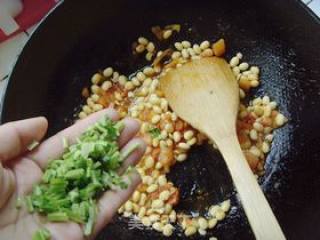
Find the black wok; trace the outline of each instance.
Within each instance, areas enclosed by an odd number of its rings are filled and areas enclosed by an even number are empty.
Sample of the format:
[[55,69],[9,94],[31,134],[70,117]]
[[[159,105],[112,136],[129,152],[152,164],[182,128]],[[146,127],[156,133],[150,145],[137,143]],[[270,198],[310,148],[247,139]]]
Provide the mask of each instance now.
[[[260,181],[264,191],[288,239],[320,239],[320,131],[319,127],[320,117],[319,107],[320,103],[320,21],[299,1],[290,0],[258,1],[201,1],[152,1],[130,1],[120,0],[114,1],[97,0],[93,1],[65,1],[58,6],[38,28],[24,48],[11,75],[2,107],[1,121],[4,122],[44,114],[49,120],[50,127],[49,136],[71,123],[83,100],[80,95],[81,89],[89,85],[91,73],[110,65],[114,66],[122,72],[128,73],[145,64],[143,60],[131,57],[130,44],[141,34],[148,36],[150,27],[156,24],[163,25],[174,23],[181,23],[184,31],[173,40],[189,39],[196,42],[207,39],[214,40],[223,37],[227,42],[229,58],[240,50],[244,55],[246,60],[262,68],[262,85],[253,95],[269,95],[279,103],[280,109],[290,120],[286,126],[276,131],[276,136],[266,164],[266,174]],[[197,208],[202,209],[205,205],[218,202],[230,196],[234,207],[229,217],[214,230],[208,233],[222,239],[254,239],[242,209],[233,190],[232,183],[220,156],[206,145],[192,150],[191,155],[185,163],[176,166],[170,177],[182,190],[182,201],[179,208],[186,211]],[[128,229],[127,220],[115,216],[114,224],[110,224],[98,238],[105,239],[165,239],[161,235],[153,231],[142,231],[138,229]],[[200,192],[204,190],[207,195],[204,202],[200,201]],[[185,239],[182,235],[177,234],[168,239]],[[198,235],[192,239],[209,239]]]

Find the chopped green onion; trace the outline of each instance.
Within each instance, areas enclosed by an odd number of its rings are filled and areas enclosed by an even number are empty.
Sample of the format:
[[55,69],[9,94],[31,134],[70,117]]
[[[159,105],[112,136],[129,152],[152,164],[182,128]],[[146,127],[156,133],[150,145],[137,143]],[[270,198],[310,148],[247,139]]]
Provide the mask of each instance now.
[[34,189],[34,194],[37,195],[41,195],[42,193],[40,186],[35,186]]
[[29,213],[33,213],[34,212],[34,208],[32,203],[31,196],[27,196],[25,199],[27,209]]
[[17,209],[21,208],[23,201],[19,196],[16,201],[16,207]]
[[64,222],[69,220],[68,215],[64,212],[56,212],[52,213],[49,213],[47,216],[47,217],[49,221],[58,222]]
[[30,152],[31,151],[35,149],[40,143],[38,141],[34,140],[27,146],[27,148]]
[[76,170],[72,170],[66,173],[65,176],[66,179],[79,179],[84,176],[85,171],[83,170],[85,169],[74,169]]
[[33,234],[32,239],[33,240],[49,240],[51,237],[51,233],[45,228],[43,228],[38,230]]
[[68,218],[72,221],[82,224],[84,223],[83,217],[78,213],[70,211],[68,214]]
[[87,222],[84,228],[84,232],[85,236],[87,236],[91,235],[96,218],[97,211],[96,206],[94,203],[89,207],[89,217]]
[[[128,187],[128,183],[116,172],[122,163],[139,145],[134,145],[121,154],[117,141],[120,134],[124,127],[124,122],[114,122],[108,118],[103,118],[95,124],[88,128],[76,141],[73,145],[68,145],[66,138],[63,139],[64,151],[63,155],[58,159],[50,161],[43,175],[42,180],[37,186],[34,186],[31,195],[26,197],[26,203],[27,209],[31,212],[35,211],[43,215],[46,215],[49,221],[62,222],[70,220],[79,223],[84,224],[84,235],[91,235],[96,219],[96,203],[97,199],[104,191],[118,187],[123,189]],[[41,236],[37,232],[38,240]]]
[[160,129],[155,127],[156,128],[152,128],[148,130],[148,132],[151,136],[153,138],[161,138],[161,131]]
[[125,125],[123,121],[120,121],[116,123],[115,128],[117,128],[117,129],[120,134],[125,127]]
[[63,147],[64,149],[68,148],[69,144],[68,145],[68,141],[64,136],[62,139]]

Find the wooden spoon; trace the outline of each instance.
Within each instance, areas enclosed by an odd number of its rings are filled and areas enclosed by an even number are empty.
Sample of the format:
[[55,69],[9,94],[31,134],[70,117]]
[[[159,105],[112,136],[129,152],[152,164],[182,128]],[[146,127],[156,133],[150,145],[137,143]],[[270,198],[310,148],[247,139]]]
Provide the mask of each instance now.
[[279,240],[286,239],[263,193],[250,169],[248,164],[243,154],[238,141],[236,131],[236,121],[239,104],[239,86],[229,66],[224,59],[216,57],[211,57],[191,61],[178,68],[171,70],[162,77],[160,81],[160,85],[171,107],[177,115],[197,129],[204,133],[215,142],[224,158],[238,193],[252,229],[257,239],[270,240]]

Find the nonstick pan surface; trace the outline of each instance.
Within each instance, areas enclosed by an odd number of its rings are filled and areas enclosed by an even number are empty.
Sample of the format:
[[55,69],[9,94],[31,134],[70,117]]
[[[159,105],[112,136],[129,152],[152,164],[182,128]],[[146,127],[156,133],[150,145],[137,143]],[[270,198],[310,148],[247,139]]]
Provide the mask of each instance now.
[[[272,149],[267,159],[265,176],[260,181],[264,191],[288,239],[320,239],[320,140],[319,133],[320,111],[320,49],[319,45],[320,33],[319,19],[310,12],[298,1],[289,0],[273,1],[167,1],[127,1],[123,0],[111,1],[98,0],[92,1],[68,1],[60,4],[39,27],[25,47],[15,66],[8,85],[2,108],[1,122],[4,122],[43,114],[48,118],[50,127],[49,136],[71,123],[83,100],[80,95],[82,87],[90,85],[90,76],[96,71],[110,65],[125,73],[130,73],[146,63],[142,60],[131,56],[130,45],[141,34],[151,38],[150,26],[181,23],[183,31],[170,42],[187,39],[196,42],[208,39],[213,41],[223,37],[227,42],[227,59],[239,51],[243,53],[246,61],[261,67],[262,86],[252,95],[259,96],[266,94],[279,103],[279,108],[289,119],[289,123],[284,127],[276,131]],[[179,209],[188,212],[192,209],[203,211],[203,207],[231,197],[233,207],[229,216],[205,237],[196,236],[191,239],[207,239],[211,236],[215,236],[219,239],[254,239],[251,231],[232,186],[232,182],[220,155],[207,146],[202,146],[192,150],[188,160],[175,166],[169,177],[180,187],[182,200]],[[127,220],[116,216],[113,222],[100,234],[99,239],[184,239],[179,233],[169,238],[165,238],[153,231],[148,230],[142,231],[136,228],[129,229]]]

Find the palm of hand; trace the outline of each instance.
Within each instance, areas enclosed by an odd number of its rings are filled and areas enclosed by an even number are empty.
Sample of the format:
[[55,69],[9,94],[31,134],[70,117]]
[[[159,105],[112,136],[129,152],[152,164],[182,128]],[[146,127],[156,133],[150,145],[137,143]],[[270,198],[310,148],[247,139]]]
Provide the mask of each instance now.
[[[91,124],[106,114],[114,120],[118,118],[117,113],[111,110],[107,110],[96,114],[67,129],[42,143],[35,151],[21,155],[29,144],[34,140],[40,141],[45,134],[47,127],[47,121],[43,118],[39,118],[11,123],[4,126],[0,127],[0,137],[6,136],[7,142],[0,146],[0,239],[31,239],[34,232],[43,227],[47,228],[51,233],[51,239],[59,239],[77,240],[84,239],[82,228],[79,224],[71,222],[63,223],[52,223],[45,221],[45,219],[37,214],[29,214],[24,206],[18,209],[16,206],[17,198],[31,193],[33,185],[40,181],[45,167],[49,159],[53,159],[61,155],[63,149],[61,141],[62,136],[67,137],[71,142]],[[139,175],[133,171],[131,178],[133,180],[130,186],[125,190],[109,191],[103,194],[98,203],[98,215],[92,238],[109,222],[116,211],[128,198],[139,182]],[[124,146],[123,149],[130,147],[129,145],[139,143],[140,147],[131,154],[122,165],[121,171],[125,170],[128,166],[136,163],[144,153],[145,146],[141,139],[131,139],[137,132],[139,128],[138,124],[132,120],[125,120],[126,126],[119,139],[120,146]]]
[[[0,206],[1,207],[0,216],[0,239],[31,239],[34,232],[38,229],[44,227],[49,228],[52,233],[53,239],[82,239],[82,232],[80,226],[74,223],[52,224],[42,224],[38,214],[29,214],[24,207],[18,209],[16,206],[18,196],[22,196],[31,193],[33,184],[40,181],[43,172],[37,164],[27,157],[22,157],[17,159],[17,162],[12,169],[3,169],[10,178],[6,178],[7,182],[3,182],[2,184],[7,184],[6,189],[11,190],[6,193],[13,191],[7,202]],[[58,228],[56,233],[52,232],[52,228]]]

